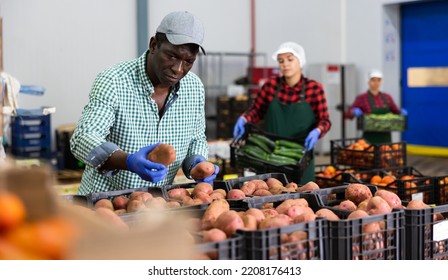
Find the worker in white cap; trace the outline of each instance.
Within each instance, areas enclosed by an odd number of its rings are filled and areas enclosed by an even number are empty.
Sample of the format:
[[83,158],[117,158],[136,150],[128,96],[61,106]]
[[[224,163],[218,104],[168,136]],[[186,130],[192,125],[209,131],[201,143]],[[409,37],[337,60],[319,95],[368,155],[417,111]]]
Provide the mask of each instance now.
[[[279,46],[277,50],[273,53],[272,57],[278,64],[281,75],[273,77],[265,82],[252,104],[238,119],[234,127],[234,138],[238,140],[244,135],[247,123],[256,124],[263,120],[265,121],[265,131],[278,136],[292,139],[304,145],[306,150],[313,152],[313,149],[318,140],[324,136],[329,130],[331,126],[325,93],[322,85],[318,82],[304,76],[302,70],[306,63],[305,51],[302,46],[294,42],[285,42]],[[301,182],[296,182],[303,184],[314,180],[314,161],[312,161],[304,173],[301,178]]]
[[[177,11],[168,14],[163,18],[150,40],[148,49],[138,58],[120,63],[104,70],[97,76],[91,89],[88,103],[85,107],[70,142],[72,152],[76,158],[86,164],[78,194],[86,195],[95,192],[114,191],[122,189],[165,186],[171,184],[181,167],[187,177],[196,181],[212,183],[220,170],[216,164],[205,177],[192,178],[189,172],[200,162],[207,161],[208,149],[205,132],[205,98],[204,87],[199,77],[190,71],[200,51],[206,55],[202,45],[205,33],[203,25],[199,19],[187,11]],[[176,158],[168,167],[160,162],[150,161],[147,156],[161,143],[168,144],[174,148]]]
[[[364,114],[384,114],[389,113],[407,115],[407,109],[399,109],[392,98],[390,94],[380,91],[383,79],[383,74],[380,70],[374,69],[367,74],[368,84],[368,90],[357,96],[354,102],[345,113],[345,117],[349,119],[362,116]],[[387,143],[391,142],[391,132],[387,131],[382,132],[380,131],[364,131],[362,137],[364,139],[369,143],[373,144],[380,143]]]

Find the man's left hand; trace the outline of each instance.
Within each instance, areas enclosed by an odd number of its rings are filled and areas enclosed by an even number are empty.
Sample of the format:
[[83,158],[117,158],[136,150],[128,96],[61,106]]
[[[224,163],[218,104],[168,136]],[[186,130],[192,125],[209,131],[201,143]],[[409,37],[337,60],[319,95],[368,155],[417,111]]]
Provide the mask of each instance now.
[[316,144],[318,140],[321,133],[319,129],[317,128],[315,128],[309,133],[305,140],[305,147],[307,151],[312,150]]

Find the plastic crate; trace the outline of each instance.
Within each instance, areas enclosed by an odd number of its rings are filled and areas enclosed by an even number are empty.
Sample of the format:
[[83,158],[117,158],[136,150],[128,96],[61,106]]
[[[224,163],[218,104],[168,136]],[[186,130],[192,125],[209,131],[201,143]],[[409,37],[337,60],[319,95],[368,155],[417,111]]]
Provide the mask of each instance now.
[[[404,219],[403,210],[399,209],[395,209],[390,213],[386,214],[374,215],[362,218],[354,219],[343,219],[336,221],[328,221],[328,232],[331,255],[331,260],[399,260],[403,259],[404,253],[405,236],[404,227]],[[381,223],[380,230],[370,233],[364,231],[365,226],[372,223]]]
[[36,146],[18,147],[12,146],[11,151],[13,155],[17,158],[38,158],[51,159],[52,155],[51,147],[49,146],[43,146],[45,147],[40,146]]
[[[405,259],[410,260],[448,260],[448,235],[446,230],[448,213],[448,205],[441,205],[423,209],[405,209],[404,211],[406,240],[405,253]],[[435,216],[436,212],[442,214],[444,220],[440,221],[435,221]]]
[[401,131],[405,131],[407,128],[407,117],[405,116],[389,113],[391,114],[387,114],[387,118],[385,118],[385,115],[372,114],[362,115],[357,118],[357,129],[359,130],[371,132],[384,132]]
[[[328,188],[343,185],[346,181],[347,176],[351,173],[356,171],[354,168],[341,165],[335,165],[328,163],[330,164],[325,164],[315,165],[315,183],[321,188]],[[334,174],[328,171],[330,167],[334,168]]]
[[234,140],[230,145],[231,160],[230,162],[232,167],[243,168],[249,169],[257,174],[274,173],[285,173],[289,181],[292,182],[299,183],[303,174],[306,170],[314,156],[314,151],[307,151],[300,160],[297,165],[276,165],[242,153],[240,150],[244,145],[246,140],[249,135],[255,133],[263,135],[272,140],[285,139],[294,141],[301,144],[304,144],[304,139],[297,139],[285,137],[281,137],[277,135],[265,132],[253,124],[248,124],[246,127],[246,132],[240,140],[236,142]]
[[448,203],[448,175],[444,176],[438,176],[434,177],[435,190],[438,191],[440,200],[440,204],[443,204]]
[[36,116],[32,115],[19,115],[17,116],[13,116],[11,120],[11,129],[12,135],[17,135],[29,133],[51,133],[51,128],[50,115],[40,115]]
[[222,241],[216,242],[199,243],[194,246],[194,251],[195,249],[196,254],[202,254],[209,258],[213,260],[240,260],[244,259],[244,240],[243,236],[239,235],[234,236]]
[[12,138],[12,146],[17,148],[18,147],[38,146],[43,147],[47,147],[51,145],[51,136],[50,134],[42,133],[23,133],[25,134],[13,135]]
[[[318,218],[314,221],[300,223],[278,228],[262,229],[254,231],[249,231],[237,230],[237,234],[243,236],[245,241],[245,259],[252,260],[325,260],[325,248],[329,248],[326,244],[327,240],[327,220]],[[292,241],[285,240],[286,236],[296,232],[301,232],[303,239]]]
[[[425,176],[413,167],[407,166],[405,167],[396,167],[392,168],[376,169],[365,171],[359,171],[355,173],[351,173],[349,179],[348,177],[347,182],[370,184],[376,185],[379,188],[394,192],[404,201],[409,201],[415,199],[423,200],[427,204],[441,204],[438,188],[433,177]],[[372,182],[372,177],[378,175],[383,179],[386,175],[388,180],[384,182]]]
[[270,178],[274,178],[278,180],[284,184],[282,185],[287,185],[289,182],[285,174],[283,173],[267,173],[265,174],[261,174],[250,176],[241,177],[233,179],[229,179],[224,181],[227,187],[228,192],[229,191],[233,189],[239,189],[246,183],[252,180],[261,180],[266,181]]
[[[338,221],[328,221],[329,239],[329,243],[332,260],[368,260],[372,259],[391,260],[401,260],[404,256],[404,212],[400,209],[393,209],[391,213],[378,215],[372,215],[368,217],[346,220],[351,211],[338,209],[334,207],[345,199],[345,191],[349,185],[311,191],[317,195],[317,199],[321,208],[325,208],[331,210],[342,219]],[[382,225],[380,230],[373,233],[367,233],[362,230],[368,224],[378,222]],[[367,185],[374,196],[378,188],[374,185]]]
[[331,157],[331,163],[350,166],[355,168],[366,169],[373,169],[395,167],[406,166],[407,161],[406,146],[406,142],[387,143],[362,145],[357,143],[366,142],[361,138],[350,138],[352,139],[330,140],[331,144],[331,149],[330,153]]

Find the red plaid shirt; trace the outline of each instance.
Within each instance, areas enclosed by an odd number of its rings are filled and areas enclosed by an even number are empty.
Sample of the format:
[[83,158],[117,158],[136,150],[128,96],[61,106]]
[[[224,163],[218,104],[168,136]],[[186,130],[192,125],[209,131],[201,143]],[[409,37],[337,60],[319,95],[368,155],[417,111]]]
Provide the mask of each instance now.
[[329,131],[331,126],[325,93],[321,84],[302,75],[302,79],[297,84],[292,87],[288,86],[282,77],[276,77],[271,79],[264,83],[250,107],[243,115],[250,123],[257,123],[264,118],[268,107],[274,97],[278,86],[279,90],[277,96],[278,100],[283,104],[301,103],[301,92],[302,82],[305,81],[305,100],[310,104],[317,122],[316,127],[321,130],[320,138],[324,136]]
[[[371,114],[371,109],[368,97],[370,93],[368,91],[357,96],[354,102],[350,107],[348,111],[345,112],[345,117],[351,119],[355,118],[351,111],[353,108],[357,107],[362,110],[364,114]],[[371,94],[375,107],[386,108],[388,105],[384,104],[382,96],[384,96],[388,102],[390,111],[395,114],[400,114],[400,110],[398,108],[390,95],[383,92],[379,92],[381,93],[375,96]]]

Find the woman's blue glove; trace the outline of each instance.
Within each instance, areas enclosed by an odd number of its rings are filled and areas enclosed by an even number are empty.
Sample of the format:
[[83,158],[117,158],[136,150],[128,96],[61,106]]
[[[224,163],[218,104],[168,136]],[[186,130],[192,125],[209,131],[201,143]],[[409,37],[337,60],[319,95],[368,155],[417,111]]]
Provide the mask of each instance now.
[[150,145],[142,148],[134,154],[130,154],[127,158],[126,163],[128,170],[139,175],[142,179],[151,182],[155,183],[160,181],[165,178],[168,170],[165,165],[158,163],[153,162],[147,159],[147,155],[157,146],[161,143],[155,143],[157,144]]
[[363,115],[363,111],[359,108],[356,107],[351,110],[352,114],[356,117],[358,117],[362,115]]
[[247,121],[244,117],[240,116],[237,121],[234,127],[233,135],[235,140],[239,140],[244,134],[245,132],[245,125],[247,122]]
[[307,151],[312,150],[316,144],[318,140],[321,133],[319,129],[315,128],[309,133],[305,140],[305,147]]
[[401,111],[401,115],[406,116],[408,115],[408,111],[406,109],[402,108]]

